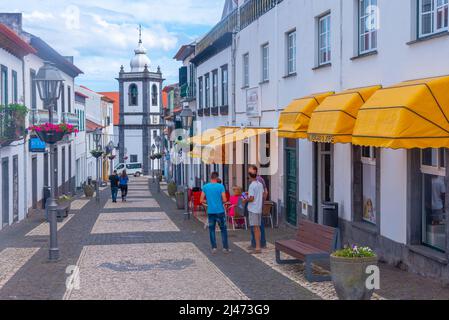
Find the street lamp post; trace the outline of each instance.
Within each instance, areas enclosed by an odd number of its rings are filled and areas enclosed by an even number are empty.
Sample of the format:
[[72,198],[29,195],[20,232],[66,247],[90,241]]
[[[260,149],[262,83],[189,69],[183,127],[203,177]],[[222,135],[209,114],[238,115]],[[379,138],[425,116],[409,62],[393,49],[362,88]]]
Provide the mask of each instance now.
[[100,152],[100,140],[102,136],[101,129],[97,128],[93,136],[94,137],[94,141],[96,145],[96,150],[97,154],[96,156],[97,174],[96,193],[96,201],[100,203],[100,188],[99,190],[100,182],[100,167],[99,160],[102,154],[102,152]]
[[[35,78],[35,83],[32,85],[37,85],[39,95],[44,104],[44,108],[49,110],[49,123],[53,124],[54,120],[53,113],[61,94],[62,85],[64,80],[59,71],[49,62],[45,62],[44,66],[40,68]],[[57,185],[54,185],[55,177],[58,171],[55,169],[54,150],[54,146],[55,142],[49,142],[50,164],[50,171],[51,175],[50,180],[50,198],[47,203],[48,209],[50,232],[50,238],[49,261],[59,261],[59,252],[57,234],[57,205],[55,197]]]
[[[182,122],[183,127],[186,132],[187,130],[188,136],[193,125],[193,113],[191,109],[187,106],[185,106],[182,111],[180,115]],[[188,192],[189,188],[188,175],[187,151],[186,154],[184,158],[184,173],[185,177],[184,190],[184,199],[185,211],[186,209],[185,215],[186,219],[190,219],[190,213],[188,205]]]
[[158,155],[157,162],[158,166],[157,177],[157,192],[160,193],[160,188],[161,170],[161,157],[160,159],[161,153],[161,146],[162,138],[159,136],[158,135],[155,139],[155,143],[158,151]]
[[[152,179],[153,185],[155,182],[155,178],[154,171],[155,167],[154,163],[154,159],[150,159],[152,160],[151,163]],[[153,157],[155,154],[156,147],[154,143],[151,147]]]

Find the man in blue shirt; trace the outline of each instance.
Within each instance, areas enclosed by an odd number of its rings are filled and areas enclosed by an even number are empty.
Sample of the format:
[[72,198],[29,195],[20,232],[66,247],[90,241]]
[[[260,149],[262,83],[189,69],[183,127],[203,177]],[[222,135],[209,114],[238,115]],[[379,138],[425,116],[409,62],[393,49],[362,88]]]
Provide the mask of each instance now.
[[210,239],[212,248],[212,253],[217,253],[216,233],[215,231],[217,222],[219,224],[221,231],[223,246],[223,253],[230,253],[228,241],[226,218],[224,205],[227,201],[225,187],[219,181],[219,175],[216,171],[211,174],[211,182],[207,184],[203,187],[203,191],[201,195],[201,203],[207,205],[207,209]]

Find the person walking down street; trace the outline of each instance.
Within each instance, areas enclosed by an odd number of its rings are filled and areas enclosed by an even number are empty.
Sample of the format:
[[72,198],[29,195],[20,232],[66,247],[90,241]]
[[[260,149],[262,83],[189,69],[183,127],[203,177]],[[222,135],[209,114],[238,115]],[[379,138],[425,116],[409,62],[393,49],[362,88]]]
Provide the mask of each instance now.
[[122,200],[122,202],[126,202],[126,198],[128,193],[128,186],[129,178],[126,172],[126,170],[124,170],[121,175],[119,180],[121,192]]
[[[255,174],[257,177],[257,181],[261,183],[263,186],[264,191],[263,196],[263,202],[265,202],[268,198],[268,189],[265,181],[258,173],[258,167],[254,165],[250,165],[248,169],[249,174]],[[265,233],[265,227],[263,217],[262,219],[260,228],[261,236],[261,248],[266,248],[267,245]],[[254,228],[251,227],[251,244],[249,249],[254,249],[256,246],[254,235]]]
[[110,184],[112,197],[112,202],[115,203],[117,202],[117,196],[119,187],[120,179],[118,175],[116,169],[109,177]]
[[217,253],[216,231],[216,224],[218,223],[221,231],[223,250],[224,253],[229,253],[228,235],[227,230],[226,218],[224,204],[227,202],[225,189],[223,185],[218,182],[219,176],[217,172],[212,172],[210,179],[212,181],[204,186],[201,196],[200,202],[207,205],[207,211],[209,226],[209,234],[213,254]]
[[257,181],[257,175],[253,173],[249,173],[249,178],[251,183],[249,187],[248,196],[244,201],[248,203],[248,218],[250,227],[252,227],[254,232],[254,237],[256,246],[254,251],[252,251],[252,254],[261,254],[261,234],[262,212],[263,207],[264,199],[263,201],[264,190],[263,186],[261,182]]

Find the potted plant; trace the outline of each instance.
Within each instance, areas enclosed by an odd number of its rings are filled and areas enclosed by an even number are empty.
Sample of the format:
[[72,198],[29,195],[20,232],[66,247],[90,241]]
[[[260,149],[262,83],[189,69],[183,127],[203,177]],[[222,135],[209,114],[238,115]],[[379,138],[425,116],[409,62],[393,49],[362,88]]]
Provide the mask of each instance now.
[[370,266],[377,265],[378,259],[373,250],[367,247],[360,247],[353,245],[355,246],[348,246],[331,254],[330,261],[332,280],[338,297],[342,300],[370,300],[373,293],[373,290],[367,288],[366,281],[369,275],[366,270]]
[[176,192],[175,195],[177,208],[181,210],[181,209],[185,209],[184,200],[184,192],[182,191],[178,191],[180,192]]
[[176,183],[172,181],[168,184],[167,189],[169,196],[174,197],[177,191],[177,187]]
[[54,144],[62,139],[65,135],[75,133],[75,134],[79,131],[72,125],[64,123],[58,124],[47,123],[39,125],[34,125],[29,128],[29,130],[34,132],[38,135],[40,139],[46,143],[50,144]]

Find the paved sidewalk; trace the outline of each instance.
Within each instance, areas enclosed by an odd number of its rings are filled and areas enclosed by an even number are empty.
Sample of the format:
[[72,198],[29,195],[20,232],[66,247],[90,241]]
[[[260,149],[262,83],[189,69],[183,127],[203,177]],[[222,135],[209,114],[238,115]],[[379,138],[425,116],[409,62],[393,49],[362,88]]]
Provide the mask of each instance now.
[[[280,266],[275,264],[272,249],[266,250],[262,256],[256,257],[246,253],[250,233],[240,230],[229,232],[232,253],[228,255],[221,252],[211,255],[208,233],[201,222],[195,219],[184,220],[183,211],[177,210],[174,202],[166,193],[166,186],[162,186],[162,192],[158,194],[154,183],[149,191],[147,178],[132,179],[127,203],[112,203],[109,199],[109,189],[102,191],[100,204],[94,200],[81,199],[72,204],[73,209],[68,219],[58,225],[61,260],[56,263],[48,263],[48,226],[41,217],[33,217],[0,232],[0,299],[230,299],[336,299],[331,283],[308,284],[303,277],[302,265]],[[449,289],[442,288],[438,282],[382,265],[381,270],[381,289],[377,293],[375,299],[449,299]],[[277,229],[267,228],[267,239],[271,246],[277,239],[288,238],[295,234],[293,229],[284,227]],[[79,268],[79,284],[75,280],[68,289],[66,284],[72,271],[70,265]]]

